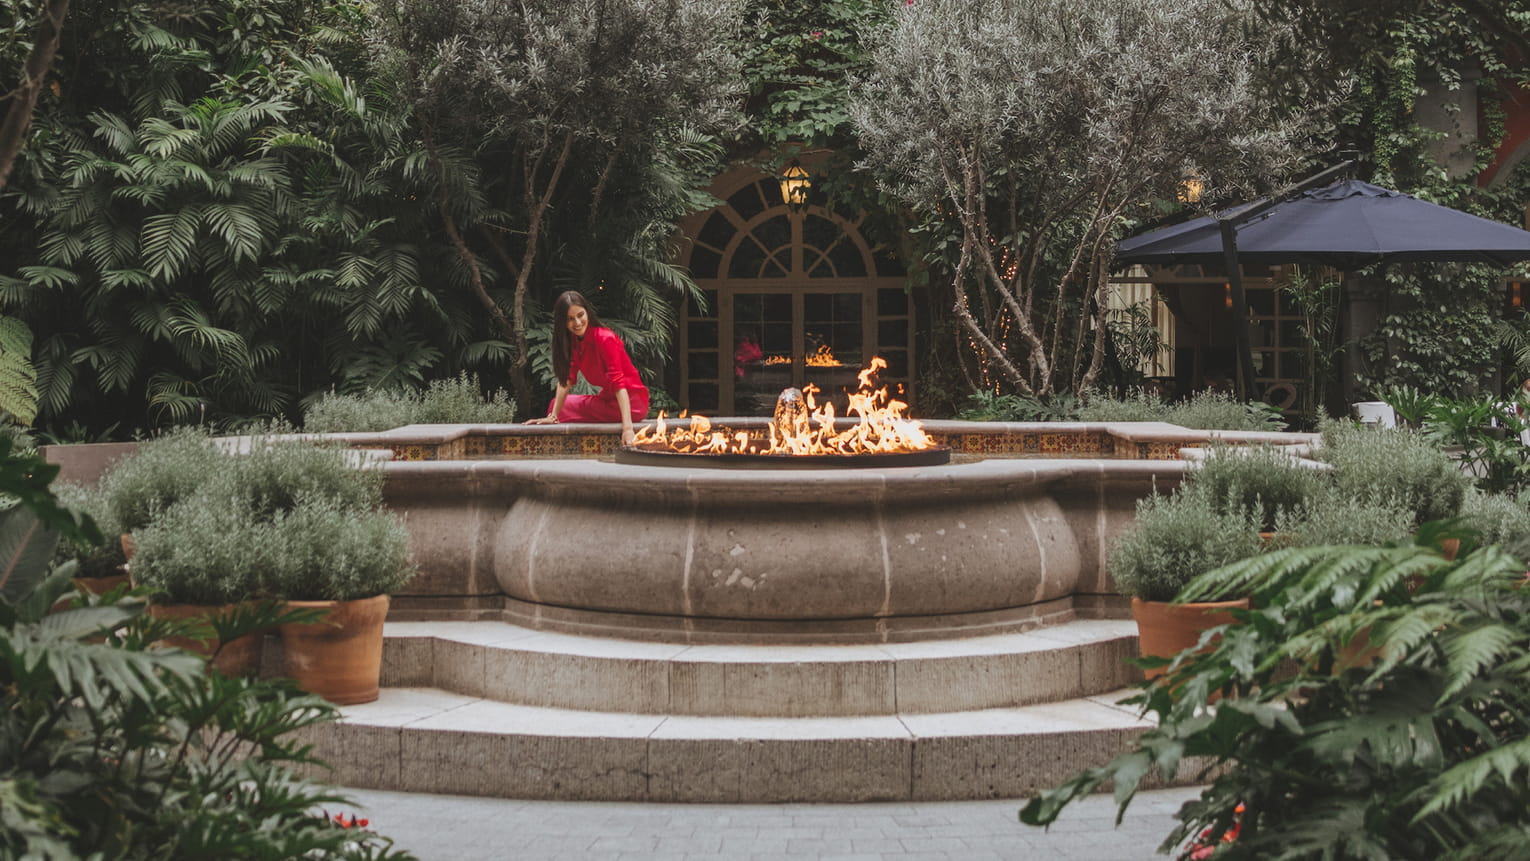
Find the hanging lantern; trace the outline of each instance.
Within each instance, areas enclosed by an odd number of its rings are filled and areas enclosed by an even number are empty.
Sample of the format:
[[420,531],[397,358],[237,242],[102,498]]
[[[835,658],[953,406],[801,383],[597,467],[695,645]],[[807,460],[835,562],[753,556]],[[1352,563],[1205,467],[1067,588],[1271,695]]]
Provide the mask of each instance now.
[[795,158],[783,170],[779,177],[782,199],[790,206],[800,206],[806,204],[811,185],[811,176]]

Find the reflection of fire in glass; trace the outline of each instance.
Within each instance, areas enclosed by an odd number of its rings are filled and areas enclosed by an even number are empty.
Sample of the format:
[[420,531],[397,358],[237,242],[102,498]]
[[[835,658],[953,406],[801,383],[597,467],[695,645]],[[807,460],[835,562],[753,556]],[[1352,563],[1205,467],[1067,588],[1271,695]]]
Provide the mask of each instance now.
[[[807,366],[816,367],[844,367],[842,363],[834,356],[828,345],[821,345],[816,352],[806,357],[805,362]],[[779,365],[790,364],[792,360],[791,356],[779,355],[765,358],[762,364],[769,365]]]
[[888,366],[882,358],[874,356],[869,366],[858,374],[859,390],[849,394],[847,414],[857,416],[859,421],[845,431],[835,431],[835,412],[832,402],[818,406],[812,396],[820,390],[810,384],[802,388],[808,415],[790,423],[775,421],[769,427],[769,440],[754,438],[747,432],[714,427],[705,416],[690,416],[688,426],[669,426],[662,411],[655,424],[638,429],[635,448],[686,453],[815,455],[918,451],[935,447],[937,442],[925,433],[919,423],[906,418],[907,403],[891,398],[885,386],[872,389],[872,377]]

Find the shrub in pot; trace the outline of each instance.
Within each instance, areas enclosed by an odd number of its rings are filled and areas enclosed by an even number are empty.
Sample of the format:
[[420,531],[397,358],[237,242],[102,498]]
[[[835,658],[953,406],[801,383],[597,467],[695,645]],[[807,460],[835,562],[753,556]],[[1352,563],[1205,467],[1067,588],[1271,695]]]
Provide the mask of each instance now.
[[1472,482],[1445,453],[1419,435],[1408,430],[1367,428],[1352,423],[1334,422],[1323,425],[1323,445],[1317,456],[1334,467],[1334,484],[1342,494],[1352,498],[1384,500],[1413,512],[1413,525],[1452,518],[1459,514],[1463,499]]
[[[1138,502],[1136,524],[1119,537],[1110,551],[1108,568],[1120,593],[1132,599],[1132,611],[1139,628],[1139,648],[1144,658],[1167,660],[1198,643],[1203,631],[1233,621],[1227,610],[1248,605],[1245,596],[1233,594],[1214,596],[1196,604],[1171,603],[1188,582],[1204,572],[1259,554],[1263,548],[1257,524],[1245,511],[1219,511],[1207,494],[1188,483],[1172,495],[1150,497]],[[1163,673],[1163,664],[1146,669],[1150,679]]]
[[259,666],[263,634],[251,633],[225,643],[214,637],[211,627],[213,618],[231,616],[239,605],[259,596],[259,575],[268,552],[242,510],[230,500],[194,494],[169,508],[133,534],[137,546],[132,567],[136,584],[153,592],[150,613],[154,618],[188,620],[199,623],[200,629],[185,637],[168,638],[165,643],[212,656],[213,665],[229,675],[253,673]]
[[103,543],[65,537],[59,541],[54,554],[54,565],[61,565],[71,561],[76,562],[78,574],[73,578],[76,586],[92,594],[102,595],[127,583],[126,559],[121,542],[115,539],[123,531],[115,523],[110,513],[106,494],[99,484],[90,486],[67,484],[56,484],[54,490],[59,502],[70,510],[89,516],[110,540]]
[[166,511],[177,502],[195,493],[209,477],[216,474],[227,459],[215,440],[205,431],[197,428],[177,428],[142,444],[137,451],[121,460],[102,479],[101,490],[105,497],[105,519],[124,534],[133,532],[147,525],[158,515]]
[[407,532],[397,517],[381,509],[359,510],[345,507],[337,499],[305,498],[290,510],[278,513],[266,526],[270,563],[265,572],[267,589],[286,599],[289,609],[321,609],[325,615],[315,624],[287,623],[279,626],[288,672],[301,688],[341,705],[369,702],[378,698],[383,644],[382,633],[391,593],[407,582],[415,570],[409,551]]
[[1294,510],[1329,484],[1326,472],[1271,446],[1238,447],[1218,446],[1211,449],[1207,457],[1188,471],[1186,478],[1220,512],[1248,512],[1258,524],[1260,532],[1275,532],[1277,518],[1281,512]]

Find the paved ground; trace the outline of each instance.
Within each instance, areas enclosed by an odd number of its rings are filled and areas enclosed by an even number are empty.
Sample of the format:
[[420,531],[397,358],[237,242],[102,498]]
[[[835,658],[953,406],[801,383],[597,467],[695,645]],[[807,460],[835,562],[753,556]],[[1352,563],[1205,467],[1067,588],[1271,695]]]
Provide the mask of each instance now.
[[717,805],[520,801],[346,789],[373,828],[426,861],[473,861],[477,859],[626,861],[630,859],[671,859],[675,861],[793,859],[825,861],[983,861],[990,859],[1056,859],[1060,861],[1128,861],[1165,858],[1154,851],[1173,826],[1172,813],[1199,790],[1191,788],[1140,793],[1119,829],[1114,824],[1115,807],[1109,795],[1094,796],[1071,806],[1048,832],[1022,825],[1017,820],[1018,801],[849,804]]

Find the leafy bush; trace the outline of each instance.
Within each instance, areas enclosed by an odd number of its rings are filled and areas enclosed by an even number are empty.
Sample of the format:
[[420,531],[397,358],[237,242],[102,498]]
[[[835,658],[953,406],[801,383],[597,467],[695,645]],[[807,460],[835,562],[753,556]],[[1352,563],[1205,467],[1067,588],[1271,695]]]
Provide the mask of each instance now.
[[315,500],[279,515],[256,530],[268,547],[269,562],[263,571],[263,588],[271,594],[294,600],[353,600],[393,592],[405,584],[415,571],[409,549],[408,534],[399,519],[383,510],[355,511],[330,500]]
[[329,393],[322,396],[305,410],[304,429],[316,433],[357,432],[378,432],[410,424],[429,423],[454,424],[487,424],[514,422],[516,405],[502,389],[483,396],[477,376],[462,374],[455,378],[434,381],[424,390],[374,389],[355,395]]
[[1418,434],[1405,430],[1369,428],[1348,422],[1328,422],[1322,428],[1323,446],[1316,456],[1335,467],[1335,482],[1341,493],[1352,498],[1364,500],[1386,500],[1414,511],[1414,524],[1457,516],[1470,481],[1444,453]]
[[1187,472],[1186,477],[1221,512],[1248,512],[1259,525],[1260,531],[1273,531],[1279,512],[1295,510],[1327,484],[1328,476],[1281,450],[1270,446],[1228,447],[1218,446],[1211,449],[1207,458]]
[[1031,422],[1046,421],[1069,421],[1076,417],[1077,402],[1071,396],[1064,394],[1042,398],[1020,394],[999,395],[988,391],[981,391],[968,396],[967,400],[969,405],[955,415],[958,420],[975,421]]
[[1501,494],[1494,494],[1472,491],[1465,495],[1460,512],[1461,522],[1479,535],[1481,543],[1496,545],[1518,558],[1530,560],[1530,512],[1522,499],[1517,499]]
[[1277,409],[1261,402],[1243,403],[1230,394],[1207,390],[1196,393],[1186,401],[1172,403],[1164,421],[1190,428],[1212,430],[1283,431],[1286,426]]
[[123,532],[132,532],[145,525],[176,502],[192,494],[209,476],[216,475],[226,462],[224,455],[210,435],[202,429],[181,426],[145,443],[133,454],[122,459],[102,480],[102,487],[107,499],[107,515],[111,524]]
[[1209,430],[1277,431],[1286,429],[1277,409],[1262,403],[1242,403],[1229,394],[1207,390],[1195,393],[1188,400],[1168,402],[1151,393],[1137,388],[1119,399],[1094,393],[1077,411],[1077,420],[1091,422],[1156,421],[1179,425],[1187,428]]
[[[143,614],[142,598],[113,595],[49,613],[68,590],[75,563],[51,569],[53,531],[37,528],[37,517],[77,537],[102,538],[64,520],[55,500],[31,482],[41,463],[31,464],[0,446],[0,490],[24,499],[23,505],[0,513],[0,535],[22,537],[4,544],[9,557],[0,563],[0,690],[5,690],[5,708],[0,709],[0,858],[269,858],[410,859],[374,833],[337,827],[318,807],[348,803],[328,789],[294,778],[293,769],[318,764],[295,732],[337,718],[337,710],[319,698],[300,694],[288,682],[254,681],[207,671],[203,659],[176,649],[146,650],[160,638],[188,634],[188,624],[155,622]],[[299,616],[268,609],[247,611],[218,633],[223,640]]]
[[107,494],[99,485],[87,486],[60,483],[54,487],[59,503],[70,510],[88,515],[107,537],[104,543],[66,537],[59,541],[54,560],[59,565],[72,561],[77,563],[80,577],[104,577],[116,575],[120,566],[126,561],[119,537],[123,532],[111,514]]
[[1321,489],[1296,508],[1282,513],[1276,520],[1275,530],[1280,536],[1280,543],[1285,546],[1316,546],[1346,544],[1380,546],[1404,540],[1415,528],[1415,513],[1398,500],[1349,496],[1330,486]]
[[137,581],[175,603],[224,604],[259,597],[342,600],[370,597],[395,590],[412,575],[407,534],[393,515],[382,509],[381,471],[356,467],[354,452],[301,440],[259,436],[251,438],[245,453],[222,455],[218,467],[188,494],[133,534],[138,546],[133,565]]
[[[1086,770],[1026,804],[1020,818],[1031,825],[1050,825],[1064,806],[1112,781],[1123,812],[1147,774],[1174,775],[1187,755],[1201,758],[1197,779],[1211,784],[1177,813],[1180,823],[1159,848],[1166,853],[1203,834],[1238,834],[1215,852],[1218,858],[1422,858],[1463,859],[1523,857],[1530,816],[1530,792],[1522,776],[1530,767],[1530,686],[1524,685],[1524,667],[1530,664],[1530,591],[1524,588],[1525,563],[1493,547],[1479,548],[1450,563],[1427,547],[1327,547],[1279,550],[1201,576],[1182,593],[1183,600],[1202,600],[1236,590],[1250,590],[1253,604],[1193,661],[1179,662],[1132,700],[1157,718],[1132,749],[1102,767]],[[1350,659],[1361,635],[1379,656],[1366,665]],[[1212,692],[1223,694],[1213,707],[1206,704]],[[1406,584],[1421,578],[1416,593]]]
[[1257,524],[1244,511],[1219,511],[1207,494],[1197,491],[1193,485],[1186,485],[1171,495],[1154,495],[1138,502],[1135,525],[1116,539],[1108,556],[1108,568],[1121,594],[1147,601],[1170,601],[1192,578],[1220,566],[1260,553],[1263,549]]

